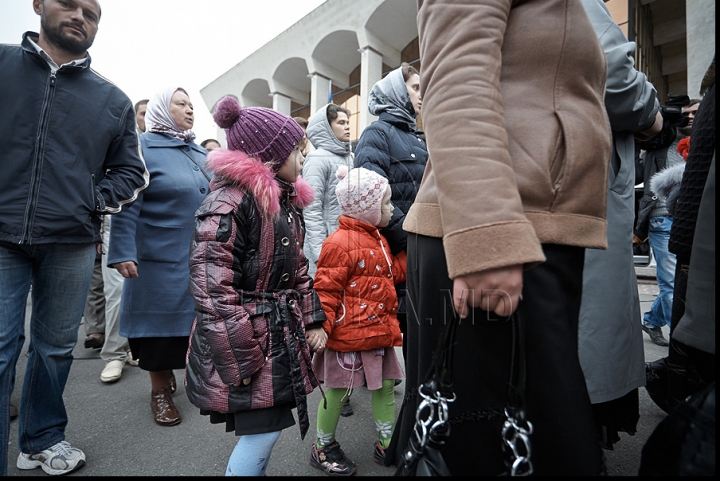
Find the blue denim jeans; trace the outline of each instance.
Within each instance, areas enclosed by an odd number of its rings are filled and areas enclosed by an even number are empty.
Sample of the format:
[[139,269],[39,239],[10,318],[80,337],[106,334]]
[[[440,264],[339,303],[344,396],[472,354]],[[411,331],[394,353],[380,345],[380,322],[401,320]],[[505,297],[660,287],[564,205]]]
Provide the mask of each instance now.
[[241,435],[230,457],[226,470],[225,476],[265,476],[265,475],[274,446],[283,431],[276,431],[274,432],[262,433],[250,435]]
[[643,324],[647,327],[662,327],[671,323],[675,272],[676,266],[676,255],[668,251],[668,246],[672,224],[672,217],[667,216],[650,217],[649,224],[649,242],[656,261],[656,276],[659,289],[659,293],[649,310],[643,316]]
[[95,253],[95,244],[17,245],[0,241],[0,413],[2,436],[0,440],[0,476],[7,476],[9,431],[10,427],[9,405],[14,386],[16,364],[24,342],[25,316],[27,297],[32,285],[32,309],[29,334],[28,358],[19,409],[18,426],[19,430],[18,445],[21,452],[35,454],[65,439],[64,432],[68,421],[63,399],[63,394],[73,359],[72,352],[77,342],[79,327],[92,275]]

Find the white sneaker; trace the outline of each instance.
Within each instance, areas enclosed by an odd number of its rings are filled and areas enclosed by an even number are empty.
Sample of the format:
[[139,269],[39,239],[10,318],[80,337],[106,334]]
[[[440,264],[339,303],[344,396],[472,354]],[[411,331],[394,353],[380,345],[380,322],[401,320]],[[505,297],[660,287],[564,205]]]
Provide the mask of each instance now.
[[138,366],[139,364],[139,358],[138,360],[134,360],[131,352],[128,352],[126,358],[126,362],[131,365],[134,366]]
[[35,455],[20,453],[17,462],[18,469],[25,470],[34,469],[40,466],[48,475],[62,475],[78,469],[85,464],[85,454],[80,450],[73,447],[66,441],[61,441],[53,446]]
[[124,365],[124,362],[119,360],[110,360],[106,365],[102,372],[100,377],[102,382],[108,383],[116,381],[120,379]]

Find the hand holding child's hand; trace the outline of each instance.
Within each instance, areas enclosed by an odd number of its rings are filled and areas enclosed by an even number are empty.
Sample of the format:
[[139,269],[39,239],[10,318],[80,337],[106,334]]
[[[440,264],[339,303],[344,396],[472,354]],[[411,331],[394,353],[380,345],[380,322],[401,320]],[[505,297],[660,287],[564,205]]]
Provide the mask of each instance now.
[[245,378],[240,381],[240,382],[232,384],[237,387],[241,385],[247,385],[250,383],[251,379],[252,378]]
[[323,351],[326,344],[327,338],[327,334],[324,329],[320,328],[317,328],[306,331],[306,338],[308,345],[312,351],[319,353]]

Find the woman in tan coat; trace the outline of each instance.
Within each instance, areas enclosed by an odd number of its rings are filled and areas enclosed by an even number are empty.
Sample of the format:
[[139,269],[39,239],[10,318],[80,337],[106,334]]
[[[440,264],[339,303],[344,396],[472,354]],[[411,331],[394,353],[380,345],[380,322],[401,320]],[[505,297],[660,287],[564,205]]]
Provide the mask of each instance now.
[[603,103],[606,74],[606,59],[581,2],[558,0],[479,0],[471,4],[437,0],[420,1],[418,23],[423,75],[423,116],[430,156],[420,190],[403,224],[408,236],[408,344],[406,394],[388,458],[398,460],[411,434],[419,397],[415,388],[423,381],[445,317],[444,298],[451,291],[454,305],[463,320],[457,331],[454,361],[454,388],[458,399],[450,405],[451,433],[442,453],[453,475],[497,475],[504,470],[500,429],[510,373],[511,323],[502,319],[517,310],[526,332],[527,380],[526,394],[527,414],[535,429],[531,437],[535,475],[598,475],[602,471],[601,452],[577,351],[578,322],[585,248],[606,248],[606,196],[611,134]]

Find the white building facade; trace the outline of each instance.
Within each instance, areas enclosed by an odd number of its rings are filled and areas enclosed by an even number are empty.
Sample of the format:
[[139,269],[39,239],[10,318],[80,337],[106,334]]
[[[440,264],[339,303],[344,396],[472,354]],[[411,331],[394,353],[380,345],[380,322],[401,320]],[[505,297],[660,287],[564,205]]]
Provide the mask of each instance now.
[[[416,20],[417,0],[328,0],[288,29],[246,58],[201,90],[201,94],[210,111],[224,95],[235,95],[243,106],[260,106],[274,109],[286,115],[307,118],[330,101],[348,108],[351,113],[351,140],[357,140],[363,129],[375,119],[367,110],[367,99],[372,86],[386,74],[406,61],[421,71]],[[638,43],[636,66],[648,76],[658,90],[662,102],[668,93],[697,95],[700,81],[715,52],[715,0],[605,0],[613,16],[630,38]],[[218,139],[224,142],[224,132],[218,128]],[[417,122],[422,129],[422,118]]]

